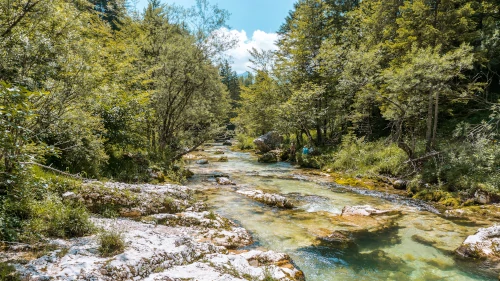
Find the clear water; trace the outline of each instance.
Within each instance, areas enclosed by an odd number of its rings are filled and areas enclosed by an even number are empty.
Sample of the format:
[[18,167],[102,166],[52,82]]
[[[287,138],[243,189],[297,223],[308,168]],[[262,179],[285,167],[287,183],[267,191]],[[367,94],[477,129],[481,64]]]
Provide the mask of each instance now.
[[[261,247],[289,254],[298,268],[304,272],[306,279],[311,281],[338,280],[497,280],[495,274],[481,269],[475,264],[456,260],[451,253],[469,235],[474,233],[479,226],[458,224],[427,211],[405,200],[388,199],[382,194],[364,194],[351,189],[325,183],[328,179],[309,175],[287,163],[265,164],[258,163],[256,157],[249,153],[233,152],[228,147],[213,146],[205,147],[205,151],[195,153],[192,157],[203,157],[211,160],[209,165],[199,165],[190,160],[190,167],[196,175],[188,184],[201,190],[200,197],[208,201],[209,205],[218,213],[236,221],[251,232],[256,242],[252,247]],[[367,204],[383,209],[398,209],[403,211],[403,216],[398,220],[398,224],[381,232],[358,237],[356,244],[344,247],[318,239],[339,230],[348,232],[364,226],[350,224],[338,219],[343,207]],[[282,210],[261,204],[235,192],[236,189],[259,189],[268,192],[279,193],[294,201],[298,207],[291,210]],[[211,176],[215,173],[225,173],[238,185],[226,187],[216,186]],[[220,155],[214,155],[215,149],[223,149],[229,162],[214,162]],[[419,242],[415,237],[423,237],[434,242],[432,244]]]

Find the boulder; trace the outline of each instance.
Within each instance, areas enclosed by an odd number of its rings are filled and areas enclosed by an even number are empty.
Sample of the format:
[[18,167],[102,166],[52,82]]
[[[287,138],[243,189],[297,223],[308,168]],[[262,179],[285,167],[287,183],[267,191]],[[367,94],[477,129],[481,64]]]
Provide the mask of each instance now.
[[283,137],[276,132],[272,131],[271,131],[255,139],[253,142],[256,145],[257,149],[264,153],[265,153],[278,148],[282,142],[283,141]]
[[464,258],[470,258],[474,259],[479,258],[486,259],[492,262],[499,263],[500,261],[500,225],[497,225],[486,228],[481,228],[473,235],[468,236],[458,249],[455,252],[460,256]]
[[227,140],[223,142],[223,145],[226,146],[232,146],[232,143],[229,141]]
[[274,163],[278,162],[278,158],[277,155],[272,152],[268,152],[264,154],[260,156],[259,155],[258,162],[265,163]]
[[407,181],[399,179],[393,182],[393,186],[395,189],[402,190],[406,190],[407,185]]
[[222,185],[234,185],[236,184],[232,182],[229,178],[225,177],[217,177],[216,180],[217,184]]
[[220,162],[228,162],[228,157],[224,156],[222,156],[218,158],[217,161]]
[[279,161],[284,161],[288,160],[289,156],[289,151],[287,150],[276,149],[269,152],[267,153],[273,153]]
[[218,149],[213,153],[217,155],[224,154],[224,151],[222,149]]
[[205,165],[209,163],[210,162],[206,159],[199,159],[201,160],[197,160],[196,163],[196,164]]
[[283,208],[287,208],[289,209],[294,207],[292,203],[285,197],[278,194],[264,193],[263,191],[257,190],[240,190],[236,192],[251,198],[259,202],[263,203],[267,205],[272,206]]
[[400,211],[394,210],[380,210],[367,205],[363,206],[348,206],[344,207],[341,215],[325,214],[330,217],[331,222],[334,226],[318,231],[311,231],[321,242],[333,247],[344,249],[354,247],[360,242],[365,243],[375,242],[379,244],[388,246],[400,243],[400,238],[398,234],[399,225],[398,220],[402,217]]
[[475,201],[481,204],[488,204],[493,203],[493,199],[491,195],[487,192],[480,189],[478,189],[474,194]]

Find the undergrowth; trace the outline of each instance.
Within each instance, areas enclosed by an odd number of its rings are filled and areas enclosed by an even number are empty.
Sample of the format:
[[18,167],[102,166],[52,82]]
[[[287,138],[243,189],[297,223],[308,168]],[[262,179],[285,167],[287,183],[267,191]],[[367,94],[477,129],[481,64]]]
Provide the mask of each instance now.
[[102,257],[107,257],[113,256],[123,252],[125,248],[125,243],[124,238],[122,234],[116,231],[104,231],[98,235],[98,240],[99,246],[98,250]]
[[248,150],[255,149],[255,146],[253,142],[254,138],[253,137],[242,134],[237,134],[236,138],[237,140],[237,147],[242,150]]

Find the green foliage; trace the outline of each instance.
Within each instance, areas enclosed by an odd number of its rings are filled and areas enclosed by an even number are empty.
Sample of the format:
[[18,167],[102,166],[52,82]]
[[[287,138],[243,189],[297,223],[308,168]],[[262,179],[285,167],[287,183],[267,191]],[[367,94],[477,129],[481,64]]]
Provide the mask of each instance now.
[[0,80],[0,133],[0,171],[0,194],[4,191],[20,185],[22,182],[22,168],[20,162],[29,160],[29,152],[28,148],[29,140],[29,129],[27,126],[34,116],[29,98],[35,94],[22,87],[14,87]]
[[207,218],[211,220],[216,220],[217,218],[216,214],[212,211],[210,211],[208,215],[204,216]]
[[278,111],[279,101],[282,100],[281,93],[276,83],[267,72],[259,71],[255,78],[255,83],[247,87],[242,87],[241,100],[241,105],[237,110],[238,116],[232,120],[244,134],[251,135],[261,135],[273,129],[278,120]]
[[341,147],[337,153],[335,153],[331,167],[336,170],[353,174],[369,175],[373,176],[380,175],[398,176],[407,168],[405,162],[407,159],[406,154],[399,148],[393,144],[388,145],[382,141],[372,142],[367,142],[362,138],[358,139],[352,136],[345,136]]
[[28,183],[31,187],[32,190],[44,190],[56,194],[60,196],[66,192],[70,191],[74,191],[78,190],[81,186],[81,181],[73,178],[50,171],[49,171],[37,166],[33,166],[31,169],[31,179]]
[[447,143],[446,147],[441,154],[427,162],[423,173],[424,179],[428,182],[444,185],[451,190],[456,190],[481,189],[498,194],[500,193],[500,147],[496,140],[484,137],[480,137],[472,141]]
[[108,178],[113,179],[118,181],[129,182],[148,182],[150,179],[150,175],[148,171],[150,167],[150,161],[147,155],[139,152],[135,153],[124,153],[120,155],[116,152],[112,152],[109,159],[107,164],[103,170],[102,174]]
[[185,166],[185,164],[182,160],[178,160],[178,161],[172,163],[169,167],[169,168],[165,174],[166,178],[175,183],[179,183],[182,184],[186,182],[188,178],[192,176],[192,172],[188,170]]
[[21,280],[17,272],[16,271],[14,266],[4,263],[0,263],[0,280],[5,281],[21,281]]
[[98,250],[102,257],[110,257],[122,253],[125,249],[125,243],[124,238],[122,234],[116,231],[104,231],[99,234],[98,239],[99,246]]
[[237,147],[242,150],[250,150],[255,148],[255,146],[253,142],[254,138],[250,136],[243,134],[238,134],[236,135],[237,143]]
[[52,237],[67,238],[78,237],[90,234],[94,228],[90,220],[89,212],[83,206],[68,204],[63,202],[58,198],[54,196],[50,196],[40,201],[35,201],[30,203],[30,217],[24,228],[24,236],[22,240],[35,241],[43,237]]

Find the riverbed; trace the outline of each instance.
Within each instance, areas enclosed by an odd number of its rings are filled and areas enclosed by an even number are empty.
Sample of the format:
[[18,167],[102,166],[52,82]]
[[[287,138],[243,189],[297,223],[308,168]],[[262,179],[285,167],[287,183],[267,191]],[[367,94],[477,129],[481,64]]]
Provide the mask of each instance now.
[[[304,272],[307,281],[338,280],[497,280],[495,273],[484,270],[472,262],[458,260],[453,253],[466,237],[485,225],[461,220],[453,220],[444,216],[430,205],[378,191],[369,192],[336,184],[327,176],[314,175],[284,162],[269,164],[257,163],[257,156],[252,153],[233,150],[229,147],[218,144],[209,144],[202,150],[187,156],[188,166],[196,174],[187,185],[199,190],[198,196],[207,202],[214,212],[231,219],[250,231],[255,241],[251,248],[262,248],[288,253],[296,266]],[[338,219],[344,206],[368,205],[383,210],[398,210],[402,215],[388,226],[376,231],[362,232],[359,224],[346,222]],[[283,209],[262,204],[237,192],[239,190],[259,190],[269,193],[281,194],[294,202],[294,209]],[[339,245],[325,238],[334,233],[342,233],[348,235],[354,232],[359,233],[353,243]],[[236,185],[218,186],[214,176],[227,175]],[[209,159],[209,164],[196,164],[196,159]],[[228,162],[216,162],[222,155],[228,158]],[[216,150],[222,150],[224,154],[216,154]]]

